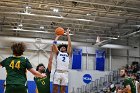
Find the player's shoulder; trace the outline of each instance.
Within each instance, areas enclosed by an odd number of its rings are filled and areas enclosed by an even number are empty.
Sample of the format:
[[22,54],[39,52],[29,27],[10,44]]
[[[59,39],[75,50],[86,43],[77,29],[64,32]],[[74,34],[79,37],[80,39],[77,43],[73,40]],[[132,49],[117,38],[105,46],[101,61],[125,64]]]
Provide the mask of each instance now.
[[27,62],[28,60],[29,59],[23,56],[21,56],[15,57],[15,56],[12,58],[16,60],[17,59],[23,62]]
[[123,80],[127,82],[128,81],[132,81],[132,78],[128,77],[127,77]]
[[6,60],[14,58],[12,57],[14,56],[10,56],[5,58]]

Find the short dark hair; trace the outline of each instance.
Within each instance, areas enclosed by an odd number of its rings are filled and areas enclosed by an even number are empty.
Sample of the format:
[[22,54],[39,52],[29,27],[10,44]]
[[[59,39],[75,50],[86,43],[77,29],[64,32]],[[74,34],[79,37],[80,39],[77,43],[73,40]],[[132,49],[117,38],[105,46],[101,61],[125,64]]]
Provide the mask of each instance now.
[[11,50],[12,50],[14,55],[16,56],[20,56],[24,54],[23,53],[26,49],[26,45],[22,42],[17,42],[19,43],[15,43],[11,46]]
[[42,66],[45,68],[44,64],[41,63],[37,65],[39,66],[36,67],[36,71],[38,71],[39,67]]
[[59,45],[58,48],[59,52],[61,47],[65,47],[67,52],[67,46],[69,45],[63,44]]

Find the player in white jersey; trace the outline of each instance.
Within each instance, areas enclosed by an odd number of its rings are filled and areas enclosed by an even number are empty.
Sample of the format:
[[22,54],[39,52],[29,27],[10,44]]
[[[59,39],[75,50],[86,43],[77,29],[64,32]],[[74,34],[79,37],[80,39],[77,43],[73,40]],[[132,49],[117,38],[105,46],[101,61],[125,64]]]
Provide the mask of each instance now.
[[69,31],[68,29],[66,33],[68,40],[68,45],[63,45],[65,44],[59,45],[57,48],[57,40],[59,39],[60,35],[57,35],[53,43],[54,49],[55,52],[57,56],[56,57],[56,70],[54,74],[53,85],[53,93],[58,93],[58,86],[61,86],[60,93],[65,93],[66,86],[68,85],[68,74],[69,64],[70,58],[69,60],[71,53],[71,41],[69,33]]

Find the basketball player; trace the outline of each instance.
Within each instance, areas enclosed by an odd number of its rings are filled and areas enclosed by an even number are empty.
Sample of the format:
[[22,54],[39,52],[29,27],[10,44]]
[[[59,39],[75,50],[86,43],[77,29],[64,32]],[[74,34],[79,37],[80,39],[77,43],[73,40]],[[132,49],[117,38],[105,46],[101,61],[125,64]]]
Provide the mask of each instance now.
[[139,80],[137,74],[133,74],[132,73],[131,78],[134,79],[135,84],[136,88],[136,93],[140,93],[140,85]]
[[1,62],[0,61],[0,66],[5,67],[7,72],[6,83],[6,88],[5,93],[27,93],[27,89],[26,84],[27,82],[26,71],[27,73],[26,69],[32,73],[34,75],[38,77],[42,78],[46,76],[45,74],[40,74],[38,71],[34,70],[31,64],[27,58],[20,56],[23,55],[24,50],[25,52],[26,46],[25,47],[24,43],[14,43],[11,47],[11,48],[13,52],[13,56],[9,57],[5,59]]
[[120,89],[116,92],[119,93],[136,93],[136,87],[133,79],[129,77],[128,78],[127,72],[128,71],[124,68],[120,70],[120,75],[123,79],[124,77],[123,84],[124,88],[122,89]]
[[50,93],[50,75],[52,66],[53,54],[53,47],[51,47],[51,51],[49,60],[48,67],[46,70],[45,67],[43,64],[39,64],[36,69],[37,71],[41,73],[45,73],[47,76],[48,77],[42,78],[34,77],[35,82],[37,86],[36,93]]
[[56,70],[54,74],[53,87],[53,93],[57,93],[58,91],[58,86],[60,86],[61,90],[60,90],[61,92],[59,93],[65,93],[66,86],[68,85],[68,73],[69,63],[70,59],[69,58],[71,54],[71,41],[69,33],[69,28],[66,33],[68,40],[68,45],[64,45],[64,44],[58,46],[58,47],[56,46],[57,42],[58,38],[59,40],[60,35],[57,35],[53,43],[54,49],[55,52],[57,56],[56,59]]

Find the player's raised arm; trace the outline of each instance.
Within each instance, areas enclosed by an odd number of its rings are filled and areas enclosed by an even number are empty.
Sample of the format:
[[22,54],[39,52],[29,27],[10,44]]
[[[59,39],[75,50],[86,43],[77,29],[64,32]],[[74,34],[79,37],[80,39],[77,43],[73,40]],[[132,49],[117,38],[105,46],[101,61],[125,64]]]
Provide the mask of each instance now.
[[68,28],[66,33],[68,40],[68,44],[67,51],[70,56],[71,53],[71,46],[72,48],[71,43],[71,39],[69,33],[70,30]]
[[42,74],[32,68],[30,69],[28,69],[34,76],[42,78],[47,76],[44,74]]
[[53,46],[51,46],[51,50],[50,55],[48,66],[48,70],[51,72],[52,65],[53,55]]
[[59,50],[58,49],[57,45],[57,41],[61,35],[56,35],[56,37],[54,41],[53,42],[53,48],[55,53],[57,54]]

